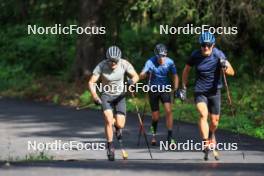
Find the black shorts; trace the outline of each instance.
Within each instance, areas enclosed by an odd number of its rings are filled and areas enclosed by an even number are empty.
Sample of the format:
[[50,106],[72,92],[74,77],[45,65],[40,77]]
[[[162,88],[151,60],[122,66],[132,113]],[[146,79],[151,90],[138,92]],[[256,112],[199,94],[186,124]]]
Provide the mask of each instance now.
[[149,101],[151,109],[152,112],[157,111],[159,111],[159,102],[160,100],[163,104],[166,103],[171,103],[171,93],[169,92],[151,92],[147,93],[149,94]]
[[[120,95],[113,95],[103,94],[101,97],[102,102],[102,106],[103,110],[104,111],[108,109],[111,109],[112,110],[114,115],[119,114],[127,116],[126,115],[126,104],[125,97],[124,97],[120,99],[119,98]],[[115,102],[116,99],[118,99],[118,101]],[[111,103],[114,101],[115,103]]]
[[207,104],[207,106],[209,113],[213,114],[220,115],[221,101],[221,91],[219,88],[216,92],[210,93],[201,93],[196,92],[195,95],[195,102],[196,104],[200,102],[203,102]]

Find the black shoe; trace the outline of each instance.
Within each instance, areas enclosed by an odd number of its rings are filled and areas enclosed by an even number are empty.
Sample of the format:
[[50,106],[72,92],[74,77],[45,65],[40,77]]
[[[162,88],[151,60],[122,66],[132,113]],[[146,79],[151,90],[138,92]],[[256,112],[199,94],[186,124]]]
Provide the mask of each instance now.
[[210,150],[211,149],[207,148],[203,150],[204,155],[204,159],[206,162],[209,158],[208,157]]
[[115,159],[115,155],[114,148],[111,148],[107,150],[107,156],[109,161],[114,161]]

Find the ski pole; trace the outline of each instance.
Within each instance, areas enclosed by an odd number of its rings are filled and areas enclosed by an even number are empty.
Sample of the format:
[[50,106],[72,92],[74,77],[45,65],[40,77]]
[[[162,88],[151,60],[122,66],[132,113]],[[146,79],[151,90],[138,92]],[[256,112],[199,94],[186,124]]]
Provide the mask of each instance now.
[[[140,144],[140,142],[142,131],[141,125],[139,128],[138,138],[137,145],[138,147]],[[143,110],[141,117],[142,117],[142,122],[144,122],[145,111],[146,109],[147,102],[145,102]]]
[[[147,98],[145,98],[145,102],[142,115],[141,118],[142,116],[142,122],[144,122],[145,113],[147,102],[146,103]],[[142,131],[141,125],[139,128],[138,139],[137,146],[141,145],[140,144],[140,142]],[[150,86],[151,76],[152,78],[152,73],[150,70],[149,75],[148,82],[148,86]]]
[[[179,135],[180,129],[180,119],[179,119],[178,120],[177,115],[175,120],[176,124],[176,132],[177,136],[181,136]],[[175,105],[175,95],[174,94],[176,93],[173,93],[173,97],[172,106]],[[180,114],[179,112],[179,117],[180,118],[181,114],[182,116],[182,111]],[[183,102],[181,99],[181,103],[183,106]],[[172,109],[173,111],[173,106]]]
[[[176,133],[179,137],[180,135],[179,136],[180,130],[180,118],[182,114],[182,111],[180,111],[179,116],[180,117],[175,119],[176,123]],[[173,106],[175,104],[175,100],[177,98],[179,98],[181,102],[181,106],[182,105],[185,103],[183,102],[187,100],[183,100],[183,99],[178,97],[177,95],[175,99],[175,93],[174,91],[173,95],[173,99],[172,104]]]
[[[228,103],[230,107],[231,111],[232,117],[235,118],[235,113],[231,97],[229,88],[226,77],[225,73],[225,69],[223,67],[222,69],[223,77],[226,90],[227,94]],[[241,141],[240,135],[238,131],[238,127],[236,127],[237,129],[237,135],[238,141],[241,147],[242,142]],[[243,160],[245,159],[245,155],[243,151],[244,150],[241,150],[243,158]]]
[[89,108],[89,105],[83,105],[85,106],[80,106],[76,107],[76,110],[80,110],[84,109]]
[[[153,159],[151,151],[149,145],[147,138],[146,132],[145,131],[143,122],[140,114],[139,109],[136,103],[135,104],[136,109],[138,120],[139,120],[140,128],[142,129],[142,133],[143,133],[146,144],[150,155],[151,159]],[[135,97],[135,96],[133,92],[131,94],[134,99]]]

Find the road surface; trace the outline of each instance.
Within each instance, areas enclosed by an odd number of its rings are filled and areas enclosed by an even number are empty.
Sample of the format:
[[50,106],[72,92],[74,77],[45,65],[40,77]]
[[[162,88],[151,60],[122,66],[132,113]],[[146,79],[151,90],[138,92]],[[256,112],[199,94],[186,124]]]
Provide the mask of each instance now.
[[[28,148],[28,143],[33,142],[45,144],[59,141],[62,143],[68,143],[72,141],[84,144],[99,144],[105,142],[104,135],[103,119],[100,111],[96,110],[86,109],[78,111],[75,108],[55,105],[50,103],[36,102],[24,100],[1,98],[0,101],[0,169],[0,175],[39,175],[79,175],[122,175],[127,175],[141,174],[142,176],[153,175],[250,175],[263,175],[264,171],[264,141],[247,136],[241,135],[242,144],[238,144],[238,151],[220,151],[220,161],[216,161],[211,157],[209,161],[204,161],[202,152],[190,150],[189,151],[177,150],[171,151],[161,150],[159,146],[151,147],[153,157],[152,161],[142,137],[140,147],[137,146],[138,124],[137,116],[133,113],[129,113],[127,119],[127,125],[124,131],[124,142],[129,154],[129,159],[125,161],[121,159],[121,153],[116,142],[116,162],[110,162],[106,160],[106,151],[95,147],[94,150],[63,150],[61,147],[54,150],[49,149],[44,152],[45,155],[54,157],[53,161],[24,161],[27,155],[37,155],[38,152]],[[191,140],[195,143],[200,142],[199,133],[197,126],[192,124],[180,122],[175,127],[174,135],[178,143]],[[219,130],[217,136],[218,142],[233,143],[237,143],[238,141],[236,134],[221,130]],[[162,140],[166,139],[166,130],[163,118],[158,127],[158,140]],[[145,122],[146,129],[148,129],[150,124],[150,117],[146,117]],[[245,155],[245,159],[242,158],[242,150]],[[9,165],[5,162],[10,160]],[[150,133],[148,137],[150,140]]]

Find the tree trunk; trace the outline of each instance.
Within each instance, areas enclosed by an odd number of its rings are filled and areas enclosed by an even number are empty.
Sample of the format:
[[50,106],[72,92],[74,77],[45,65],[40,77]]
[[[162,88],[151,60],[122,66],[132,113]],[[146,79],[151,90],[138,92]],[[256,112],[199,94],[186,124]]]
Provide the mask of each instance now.
[[[90,76],[92,72],[92,71],[96,65],[98,63],[102,60],[104,53],[103,53],[105,41],[105,36],[103,35],[98,35],[94,34],[94,35],[83,34],[78,37],[76,49],[76,58],[74,66],[74,71],[75,77],[77,80],[81,80]],[[104,26],[103,21],[104,12],[105,8],[104,7],[106,0],[80,0],[79,5],[80,3],[80,6],[79,25],[85,28],[85,27],[89,26],[90,27],[94,26],[101,27],[99,26]]]

